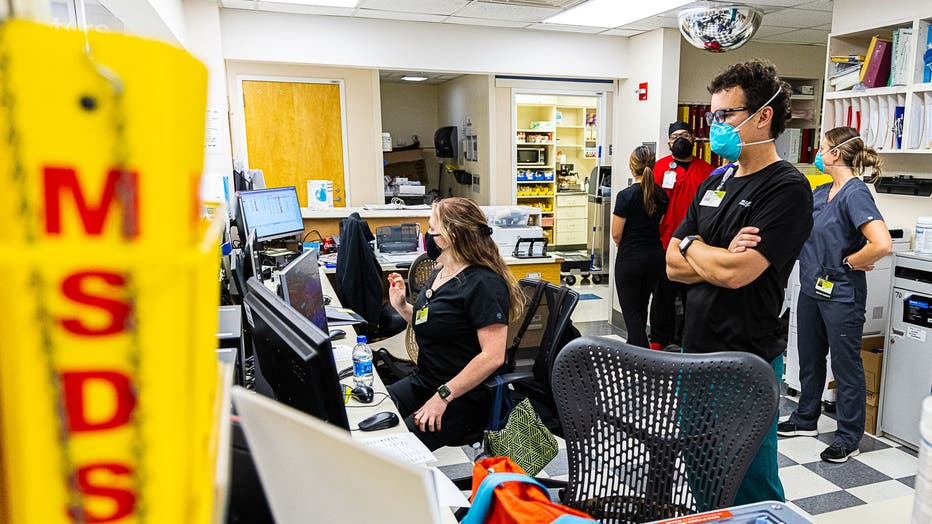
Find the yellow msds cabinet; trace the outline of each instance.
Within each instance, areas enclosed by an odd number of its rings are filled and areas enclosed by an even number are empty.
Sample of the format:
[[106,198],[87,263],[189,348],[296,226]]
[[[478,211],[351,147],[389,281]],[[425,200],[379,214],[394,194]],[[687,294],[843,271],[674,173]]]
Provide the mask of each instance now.
[[0,522],[10,524],[105,523],[206,523],[213,519],[219,372],[214,352],[218,302],[216,241],[206,240],[207,227],[199,218],[198,186],[203,162],[207,73],[205,67],[184,51],[162,43],[121,35],[91,32],[86,44],[84,33],[17,20],[0,23],[0,225],[0,380]]

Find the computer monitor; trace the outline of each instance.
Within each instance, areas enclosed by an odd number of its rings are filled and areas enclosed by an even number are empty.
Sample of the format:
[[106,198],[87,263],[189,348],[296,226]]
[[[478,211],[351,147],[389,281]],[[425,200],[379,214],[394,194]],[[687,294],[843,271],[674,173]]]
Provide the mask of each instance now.
[[243,281],[248,278],[253,277],[261,281],[262,280],[262,271],[261,262],[258,256],[256,241],[257,235],[255,230],[250,230],[249,234],[245,243],[242,247],[242,269],[244,277]]
[[247,321],[251,329],[253,350],[257,360],[258,373],[269,384],[275,399],[293,408],[347,430],[349,426],[340,385],[328,335],[286,303],[255,278],[250,278],[247,283],[248,292],[244,302]]
[[256,230],[258,241],[266,241],[291,236],[303,232],[303,220],[295,186],[277,188],[253,191],[240,191],[239,196],[239,203],[244,228],[248,231]]
[[319,270],[317,249],[312,249],[305,252],[282,269],[279,275],[281,297],[292,307],[312,322],[323,332],[328,333],[327,319]]

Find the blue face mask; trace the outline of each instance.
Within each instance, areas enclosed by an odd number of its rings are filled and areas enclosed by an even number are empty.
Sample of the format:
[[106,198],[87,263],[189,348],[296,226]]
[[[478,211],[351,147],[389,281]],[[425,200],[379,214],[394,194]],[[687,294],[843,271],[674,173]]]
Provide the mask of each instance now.
[[[820,150],[815,156],[814,165],[820,172],[825,173],[827,168],[832,168],[837,166],[831,166],[825,167],[824,160]],[[856,136],[846,140],[832,148],[828,152],[830,153],[834,151],[839,147],[853,140],[860,140],[860,136]]]
[[782,89],[778,89],[760,108],[735,127],[725,123],[713,122],[710,128],[709,136],[710,146],[713,152],[729,161],[733,162],[739,158],[743,146],[753,145],[770,142],[774,140],[773,138],[767,140],[749,143],[742,143],[740,136],[737,130],[765,107],[779,95]]

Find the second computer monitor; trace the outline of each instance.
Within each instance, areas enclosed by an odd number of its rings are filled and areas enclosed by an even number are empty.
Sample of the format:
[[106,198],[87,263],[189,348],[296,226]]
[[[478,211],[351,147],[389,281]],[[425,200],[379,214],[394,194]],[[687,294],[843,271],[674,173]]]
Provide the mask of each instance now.
[[328,331],[327,320],[319,269],[317,251],[312,249],[305,252],[282,269],[279,276],[281,294],[284,300],[326,334]]
[[258,242],[287,237],[303,232],[303,220],[295,186],[277,188],[253,191],[240,191],[239,196],[239,201],[243,224],[247,231],[256,230]]

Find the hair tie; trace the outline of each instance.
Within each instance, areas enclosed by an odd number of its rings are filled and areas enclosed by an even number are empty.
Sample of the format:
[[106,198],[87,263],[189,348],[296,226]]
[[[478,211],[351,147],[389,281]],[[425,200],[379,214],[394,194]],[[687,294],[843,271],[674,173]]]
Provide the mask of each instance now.
[[493,232],[493,228],[489,226],[486,225],[484,230],[482,231],[488,236],[492,236]]

